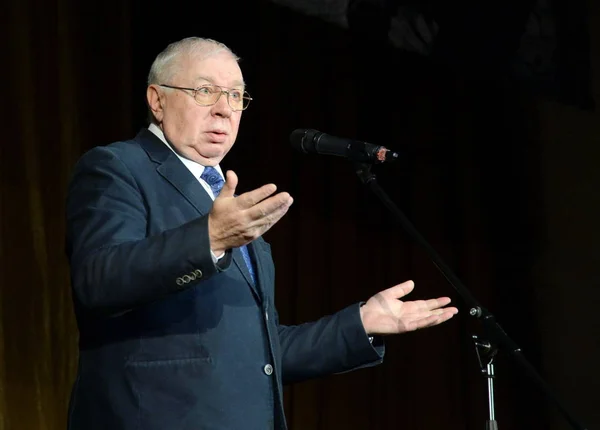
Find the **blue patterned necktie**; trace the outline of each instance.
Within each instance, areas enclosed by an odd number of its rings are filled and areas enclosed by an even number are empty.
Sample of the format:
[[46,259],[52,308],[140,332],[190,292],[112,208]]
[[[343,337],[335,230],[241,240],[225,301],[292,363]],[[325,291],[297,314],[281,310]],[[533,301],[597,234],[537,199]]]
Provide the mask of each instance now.
[[[225,182],[218,170],[210,166],[206,166],[200,178],[203,180],[209,185],[212,191],[215,198],[218,196]],[[251,277],[254,284],[256,284],[254,269],[249,253],[247,246],[244,245],[239,248],[241,252],[248,269]]]

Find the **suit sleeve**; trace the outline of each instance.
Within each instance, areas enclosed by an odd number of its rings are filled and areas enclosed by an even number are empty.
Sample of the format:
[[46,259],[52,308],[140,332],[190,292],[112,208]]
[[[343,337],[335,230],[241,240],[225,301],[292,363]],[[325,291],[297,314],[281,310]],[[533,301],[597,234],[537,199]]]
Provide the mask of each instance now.
[[287,384],[337,373],[342,373],[362,368],[374,366],[382,363],[385,350],[381,337],[375,337],[372,344],[364,329],[360,316],[359,308],[360,304],[354,304],[335,314],[324,317],[314,322],[293,326],[277,325],[282,353],[283,384]]
[[147,238],[148,208],[131,172],[112,150],[102,146],[85,154],[77,164],[69,187],[66,206],[67,238],[67,255],[70,261],[72,286],[77,303],[90,311],[102,314],[118,313],[158,299],[189,287],[210,277],[222,269],[214,265],[210,252],[207,215],[181,226]]

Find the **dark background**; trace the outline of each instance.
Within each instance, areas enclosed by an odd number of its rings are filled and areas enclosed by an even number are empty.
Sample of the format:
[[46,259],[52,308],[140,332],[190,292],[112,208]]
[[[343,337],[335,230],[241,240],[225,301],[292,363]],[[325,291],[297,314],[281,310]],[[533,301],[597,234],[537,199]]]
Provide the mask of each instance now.
[[[534,3],[496,5],[493,13],[472,2],[455,3],[456,9],[417,4],[440,24],[435,43],[427,55],[393,46],[387,39],[381,10],[367,4],[349,29],[266,0],[216,4],[128,0],[120,2],[87,3],[70,0],[9,0],[0,20],[0,36],[3,41],[3,141],[0,147],[0,430],[65,429],[68,398],[77,363],[77,333],[71,307],[68,273],[63,244],[65,190],[73,164],[86,149],[133,136],[145,123],[145,79],[152,60],[169,42],[193,35],[215,38],[229,45],[242,59],[241,65],[255,101],[244,115],[238,142],[222,165],[237,171],[242,192],[272,181],[295,197],[293,208],[264,238],[272,244],[277,268],[277,304],[282,322],[290,324],[318,318],[409,278],[417,283],[411,298],[450,295],[462,311],[449,324],[388,339],[385,364],[374,368],[300,384],[286,389],[286,411],[292,429],[482,429],[487,417],[486,384],[479,371],[471,335],[484,332],[427,257],[359,181],[347,161],[332,157],[304,156],[291,150],[287,137],[295,128],[309,128],[386,145],[402,153],[400,162],[375,169],[380,184],[481,303],[488,307],[565,405],[590,429],[600,428],[599,392],[600,332],[596,308],[600,300],[599,252],[600,119],[593,103],[597,101],[600,7],[596,2],[552,3],[550,39],[526,27]],[[496,362],[496,411],[500,429],[570,429],[523,371],[502,351]]]

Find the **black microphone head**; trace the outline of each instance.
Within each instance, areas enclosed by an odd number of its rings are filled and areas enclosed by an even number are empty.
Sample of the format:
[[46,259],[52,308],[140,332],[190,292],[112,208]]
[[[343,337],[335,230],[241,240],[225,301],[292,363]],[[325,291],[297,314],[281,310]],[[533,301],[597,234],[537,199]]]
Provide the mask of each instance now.
[[291,133],[290,138],[291,145],[297,150],[305,154],[312,154],[331,155],[345,158],[355,162],[372,163],[382,163],[388,161],[392,161],[398,158],[398,154],[382,146],[354,140],[332,136],[313,129],[296,129]]
[[290,135],[290,141],[293,148],[297,150],[306,154],[313,152],[314,146],[313,140],[315,136],[319,133],[317,130],[309,129],[295,129]]

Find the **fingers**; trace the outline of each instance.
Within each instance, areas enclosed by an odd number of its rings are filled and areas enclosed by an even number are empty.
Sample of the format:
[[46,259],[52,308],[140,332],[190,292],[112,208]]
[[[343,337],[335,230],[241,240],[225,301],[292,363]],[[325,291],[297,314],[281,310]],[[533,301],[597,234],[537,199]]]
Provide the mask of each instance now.
[[398,299],[403,297],[409,294],[414,288],[414,282],[411,280],[409,280],[382,291],[381,290],[381,294],[386,298],[391,299]]
[[273,184],[268,184],[236,197],[235,192],[238,182],[238,178],[234,171],[226,171],[226,181],[219,195],[215,200],[209,218],[209,228],[211,235],[211,244],[216,246],[212,249],[227,249],[246,244],[262,235],[283,217],[293,202],[292,197],[286,192],[282,192],[276,195],[271,196],[278,188]]
[[[239,208],[246,211],[245,212],[251,222],[250,226],[257,227],[261,230],[260,235],[283,217],[293,202],[293,199],[288,192],[281,192],[274,196],[271,195],[278,189],[274,184],[268,184],[259,188],[238,196],[236,200]],[[262,229],[263,226],[267,228]]]
[[439,298],[431,299],[418,302],[419,308],[421,310],[427,311],[436,309],[441,308],[449,304],[452,300],[448,297],[441,297]]
[[431,311],[431,315],[439,317],[442,318],[451,317],[457,314],[458,313],[458,309],[454,307],[450,307],[448,308],[442,308]]
[[[236,202],[239,209],[250,209],[262,202],[274,193],[277,189],[276,184],[267,184],[259,188],[242,194],[236,198]],[[293,201],[289,193],[279,193],[274,200],[269,199],[266,204],[258,209],[255,213],[255,218],[259,218],[268,214],[283,205],[290,206]],[[218,197],[234,197],[236,188],[238,183],[238,178],[234,171],[226,171],[226,181]]]
[[447,321],[453,317],[459,311],[455,308],[447,308],[434,311],[432,315],[412,322],[411,327],[408,328],[411,330],[416,330],[429,327],[435,326],[443,323]]
[[260,217],[254,220],[251,224],[254,231],[254,235],[257,237],[262,235],[267,231],[283,217],[287,212],[291,204],[286,203],[266,213],[261,212]]
[[282,211],[286,212],[293,202],[292,198],[287,192],[283,192],[263,201],[251,208],[248,213],[252,220],[258,220],[262,218],[268,218],[266,222],[273,221],[268,219],[269,217],[273,217],[277,213]]
[[[251,208],[264,200],[275,192],[278,188],[273,184],[267,184],[257,189],[250,191],[238,196],[237,200],[238,204],[241,209],[247,209]],[[289,194],[285,193],[288,197],[289,197]]]
[[[384,297],[388,299],[399,299],[407,295],[414,290],[415,285],[413,281],[409,280],[381,292]],[[444,307],[450,303],[451,299],[448,297],[439,297],[439,298],[424,300],[420,300],[412,302],[417,306],[420,311],[428,311]]]

